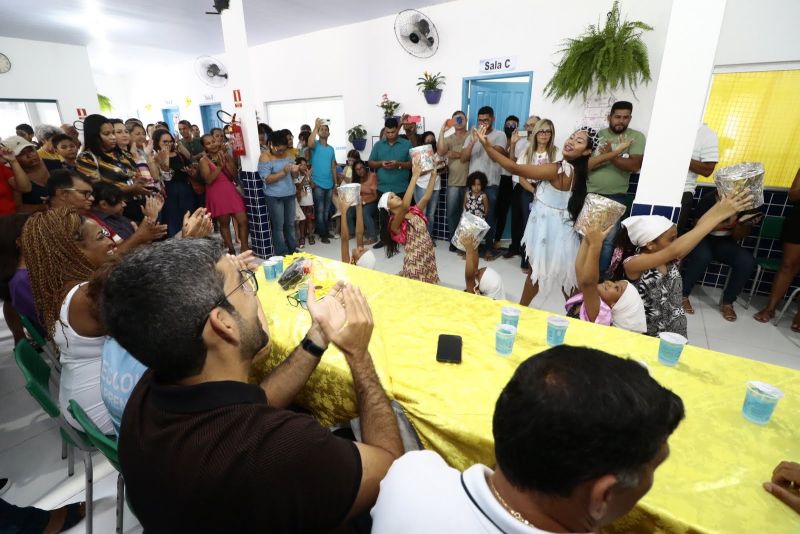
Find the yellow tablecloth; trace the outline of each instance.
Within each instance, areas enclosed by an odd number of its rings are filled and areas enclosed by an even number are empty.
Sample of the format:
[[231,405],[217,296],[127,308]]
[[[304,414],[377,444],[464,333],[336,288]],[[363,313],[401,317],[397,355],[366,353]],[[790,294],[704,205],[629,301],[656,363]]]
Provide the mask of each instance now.
[[[608,530],[620,532],[738,532],[759,533],[800,532],[800,517],[761,488],[779,461],[786,459],[800,461],[800,434],[796,431],[800,420],[799,371],[687,346],[676,369],[657,364],[657,339],[571,319],[565,343],[585,345],[646,362],[653,377],[683,398],[687,416],[670,440],[671,456],[656,472],[655,485],[635,510]],[[546,312],[523,308],[513,354],[505,359],[494,354],[494,327],[499,321],[501,307],[508,304],[438,286],[429,285],[320,258],[315,261],[315,279],[325,288],[340,278],[360,286],[371,306],[375,323],[370,349],[379,376],[389,396],[401,403],[426,447],[440,453],[451,465],[461,470],[476,462],[493,465],[492,415],[497,397],[520,361],[545,349]],[[298,399],[326,426],[357,416],[351,376],[343,356],[331,347]],[[272,345],[270,354],[254,373],[258,377],[279,363],[302,338],[311,323],[307,311],[291,306],[277,284],[266,282],[261,273],[259,295],[268,321]],[[753,379],[773,383],[785,392],[768,426],[759,426],[746,421],[740,414],[746,381]],[[434,358],[439,334],[459,334],[463,339],[462,365],[439,364]],[[764,336],[774,335],[769,326],[764,326]]]

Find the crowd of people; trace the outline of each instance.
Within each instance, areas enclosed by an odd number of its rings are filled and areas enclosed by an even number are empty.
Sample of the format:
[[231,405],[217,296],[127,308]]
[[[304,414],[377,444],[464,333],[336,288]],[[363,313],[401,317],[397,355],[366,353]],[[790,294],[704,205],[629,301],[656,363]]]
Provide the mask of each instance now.
[[[66,408],[75,399],[104,434],[118,437],[120,461],[132,507],[144,528],[156,531],[250,531],[267,516],[274,531],[326,531],[345,526],[359,532],[494,531],[588,532],[604,526],[628,512],[650,488],[654,472],[669,454],[668,440],[685,414],[680,397],[659,385],[640,364],[592,349],[560,346],[522,362],[498,399],[494,414],[495,469],[478,464],[459,474],[432,451],[406,452],[395,415],[368,353],[374,317],[359,288],[341,281],[321,299],[308,284],[307,308],[312,324],[301,343],[258,386],[248,382],[251,364],[269,345],[268,323],[258,300],[257,260],[249,249],[247,214],[238,179],[239,166],[220,128],[203,135],[187,121],[180,121],[176,136],[164,125],[90,115],[83,121],[83,136],[73,126],[20,125],[0,148],[0,297],[15,340],[23,340],[22,317],[58,350],[61,367],[57,399],[68,423],[80,429]],[[433,225],[440,193],[445,194],[447,228],[452,236],[464,212],[485,220],[489,228],[483,241],[468,237],[447,252],[463,254],[465,290],[497,300],[507,299],[502,277],[484,261],[519,256],[525,281],[521,304],[529,305],[538,293],[562,292],[568,316],[653,336],[666,331],[686,335],[691,291],[712,259],[732,266],[720,307],[724,319],[736,321],[734,303],[755,264],[739,242],[760,219],[747,211],[748,192],[727,198],[712,190],[679,225],[661,216],[630,216],[609,228],[591,227],[582,238],[573,228],[590,192],[624,202],[631,174],[640,170],[646,137],[630,127],[632,104],[618,101],[610,108],[608,129],[577,128],[557,149],[554,123],[549,119],[507,117],[502,131],[494,129],[494,110],[482,107],[472,130],[463,111],[455,111],[438,132],[417,133],[415,123],[389,117],[366,162],[354,149],[341,167],[329,142],[330,124],[320,119],[300,130],[297,147],[291,132],[259,124],[259,162],[276,254],[285,255],[339,237],[342,261],[373,269],[376,248],[391,256],[403,250],[402,276],[433,284],[439,283]],[[343,353],[353,377],[363,438],[356,442],[334,435],[307,415],[289,408],[331,343]],[[755,318],[767,322],[800,267],[799,209],[795,208],[784,227],[784,259],[768,304]],[[711,175],[718,158],[715,134],[703,126],[688,170],[686,192],[693,197],[698,174]],[[784,488],[800,481],[800,467],[786,462],[764,488],[800,511],[800,503]],[[429,171],[410,158],[411,148],[430,144],[437,164]],[[360,198],[350,204],[337,191],[351,182],[360,184]],[[83,508],[70,508],[56,516],[66,524],[80,519]],[[510,210],[511,245],[499,247]],[[789,192],[791,202],[800,200],[800,171]],[[2,503],[8,517],[36,514]]]

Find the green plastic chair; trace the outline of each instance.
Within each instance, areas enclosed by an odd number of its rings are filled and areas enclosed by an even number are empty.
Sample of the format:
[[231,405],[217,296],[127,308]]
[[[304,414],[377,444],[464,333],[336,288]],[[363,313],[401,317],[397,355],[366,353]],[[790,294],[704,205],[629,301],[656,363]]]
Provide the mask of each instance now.
[[56,351],[52,343],[48,342],[34,325],[29,318],[17,310],[18,315],[19,315],[24,329],[26,333],[36,346],[42,350],[51,362],[52,366],[57,372],[60,378],[61,365],[58,359]]
[[748,307],[752,299],[756,290],[760,283],[765,272],[778,272],[781,262],[781,258],[758,257],[758,252],[762,239],[769,239],[776,240],[780,239],[784,222],[784,217],[774,216],[766,216],[762,222],[759,232],[754,251],[754,255],[756,262],[756,272],[747,303]]
[[120,468],[117,445],[117,441],[101,431],[86,413],[77,401],[70,399],[68,409],[74,418],[81,426],[88,437],[90,442],[104,455],[118,472],[116,510],[116,532],[121,534],[123,531],[124,509],[125,497],[124,478]]
[[68,452],[68,475],[72,476],[74,472],[74,448],[82,450],[85,469],[86,489],[86,534],[91,534],[93,525],[93,474],[91,453],[97,450],[91,443],[87,435],[77,430],[70,425],[62,414],[58,404],[50,393],[49,382],[51,370],[40,354],[28,340],[23,339],[15,346],[15,360],[26,381],[25,387],[46,413],[58,422],[61,439],[67,444]]

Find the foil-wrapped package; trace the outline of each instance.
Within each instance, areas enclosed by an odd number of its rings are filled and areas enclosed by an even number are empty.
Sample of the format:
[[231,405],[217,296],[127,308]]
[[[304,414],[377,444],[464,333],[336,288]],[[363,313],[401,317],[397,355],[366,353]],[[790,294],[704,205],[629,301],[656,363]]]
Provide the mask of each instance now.
[[411,148],[409,153],[412,163],[420,162],[421,172],[422,174],[431,171],[435,168],[433,147],[429,144]]
[[347,206],[355,206],[360,200],[361,183],[351,183],[349,184],[343,184],[338,187],[338,192],[339,198],[347,202]]
[[480,243],[490,228],[488,223],[483,219],[471,213],[463,212],[459,223],[450,242],[461,251],[466,251],[466,247],[462,242],[462,238],[466,236],[473,236],[476,245]]
[[602,231],[604,231],[616,223],[622,216],[626,209],[625,205],[598,194],[588,193],[585,199],[583,207],[574,225],[575,231],[584,236],[587,231],[592,228],[597,228]]
[[752,202],[743,213],[751,212],[764,204],[763,188],[765,171],[762,163],[758,162],[745,162],[736,165],[725,167],[716,171],[714,179],[715,184],[720,194],[727,196],[732,196],[744,191],[748,191],[752,197]]

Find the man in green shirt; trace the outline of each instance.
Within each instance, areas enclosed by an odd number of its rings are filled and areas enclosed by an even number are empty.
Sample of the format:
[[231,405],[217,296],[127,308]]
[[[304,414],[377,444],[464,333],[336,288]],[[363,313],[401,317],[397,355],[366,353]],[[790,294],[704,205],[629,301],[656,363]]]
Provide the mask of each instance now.
[[[599,154],[606,144],[610,144],[613,150],[623,139],[633,139],[630,147],[618,156],[596,168],[589,174],[588,192],[600,194],[623,204],[628,190],[631,173],[638,172],[641,168],[646,140],[644,134],[628,127],[632,117],[632,103],[625,101],[617,101],[612,106],[608,117],[609,127],[599,132],[599,142],[595,154]],[[613,253],[615,237],[620,227],[619,221],[607,236],[603,244],[600,259],[600,271],[603,275],[608,267]]]
[[[370,168],[377,169],[378,187],[377,195],[379,199],[385,192],[393,192],[403,198],[408,187],[410,178],[411,161],[409,151],[412,147],[411,143],[406,139],[398,137],[399,124],[396,118],[388,118],[385,122],[384,134],[386,139],[378,141],[373,147],[369,157],[368,164]],[[381,227],[389,221],[385,210],[379,210],[379,223]],[[372,248],[379,249],[386,244],[380,239]]]
[[178,129],[181,136],[180,143],[189,153],[192,161],[199,161],[203,154],[204,150],[201,139],[193,137],[191,123],[187,120],[181,120],[178,125]]

